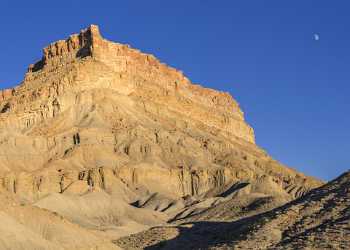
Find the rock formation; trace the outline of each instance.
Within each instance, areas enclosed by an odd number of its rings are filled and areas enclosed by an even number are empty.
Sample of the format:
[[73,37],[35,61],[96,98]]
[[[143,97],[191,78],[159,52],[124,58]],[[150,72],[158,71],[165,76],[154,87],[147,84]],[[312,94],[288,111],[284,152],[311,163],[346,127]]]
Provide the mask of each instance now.
[[[275,161],[263,150],[256,145],[253,129],[245,122],[243,113],[238,104],[229,94],[201,87],[192,83],[179,71],[160,62],[153,56],[121,44],[108,41],[101,37],[98,26],[92,25],[86,29],[63,40],[53,43],[44,49],[42,59],[29,67],[22,83],[13,89],[1,90],[0,95],[0,185],[2,191],[12,194],[24,204],[38,206],[68,217],[70,221],[86,225],[87,218],[79,218],[67,213],[69,206],[56,210],[42,199],[52,199],[59,203],[76,196],[74,207],[84,206],[84,201],[78,199],[95,192],[119,199],[125,210],[130,204],[140,210],[156,210],[155,220],[147,225],[163,222],[169,219],[184,219],[189,212],[196,210],[193,205],[199,201],[208,203],[208,199],[229,193],[235,196],[264,197],[276,197],[280,200],[287,201],[300,196],[323,183],[315,179],[304,175]],[[243,184],[244,188],[231,192],[233,188]],[[133,216],[127,215],[133,223],[138,220]],[[216,203],[227,202],[222,196]]]
[[180,225],[176,227],[156,227],[141,233],[119,239],[116,243],[127,249],[133,248],[138,249],[149,247],[151,249],[260,249],[350,249],[350,172],[346,172],[336,179],[319,188],[313,190],[304,196],[270,211],[232,222],[194,222]]

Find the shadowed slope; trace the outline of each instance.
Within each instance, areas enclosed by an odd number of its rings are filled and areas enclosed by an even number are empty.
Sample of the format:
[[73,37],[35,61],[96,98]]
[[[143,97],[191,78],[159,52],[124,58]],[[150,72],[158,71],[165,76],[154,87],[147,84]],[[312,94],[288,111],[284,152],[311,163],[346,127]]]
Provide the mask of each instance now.
[[180,225],[176,227],[157,227],[141,233],[120,239],[115,243],[125,248],[166,249],[349,249],[350,245],[350,171],[319,188],[313,190],[305,196],[265,213],[260,214],[232,222],[197,222]]

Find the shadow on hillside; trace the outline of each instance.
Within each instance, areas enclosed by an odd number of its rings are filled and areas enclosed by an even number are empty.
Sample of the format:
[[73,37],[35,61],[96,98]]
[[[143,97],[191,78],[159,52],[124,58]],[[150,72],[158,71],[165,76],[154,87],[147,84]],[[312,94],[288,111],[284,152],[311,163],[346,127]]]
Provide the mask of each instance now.
[[224,192],[219,195],[219,197],[226,197],[243,188],[249,185],[249,183],[245,182],[241,182],[243,183],[235,183],[229,188]]
[[236,240],[240,239],[242,234],[241,233],[243,227],[249,218],[233,222],[197,222],[185,224],[177,227],[179,231],[179,235],[172,239],[159,242],[154,245],[144,248],[147,250],[172,249],[179,249],[183,250],[192,249],[207,249],[218,245],[227,244],[232,246]]
[[[146,248],[147,250],[170,249],[179,249],[183,250],[192,249],[206,249],[221,245],[226,245],[227,249],[231,249],[237,241],[244,239],[246,235],[254,226],[263,224],[277,217],[281,213],[296,205],[301,204],[307,205],[309,201],[317,201],[326,196],[331,190],[325,189],[326,185],[321,189],[313,189],[307,194],[281,206],[265,212],[231,222],[195,222],[181,225],[177,227],[179,233],[177,237],[169,240],[162,241]],[[335,207],[335,203],[331,200],[324,204],[325,209]],[[346,192],[341,188],[342,192],[338,192],[338,195],[343,197]]]

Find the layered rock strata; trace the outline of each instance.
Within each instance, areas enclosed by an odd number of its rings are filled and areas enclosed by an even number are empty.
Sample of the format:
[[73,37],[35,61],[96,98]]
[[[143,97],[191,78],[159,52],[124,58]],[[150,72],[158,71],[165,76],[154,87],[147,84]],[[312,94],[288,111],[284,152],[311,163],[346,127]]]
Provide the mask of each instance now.
[[[321,183],[294,170],[281,165],[255,144],[254,130],[244,121],[244,116],[237,102],[228,94],[193,84],[179,71],[162,63],[154,57],[122,44],[110,42],[102,37],[97,26],[93,25],[65,40],[53,43],[44,49],[41,60],[29,66],[23,82],[18,87],[0,91],[0,175],[2,188],[16,194],[27,200],[34,201],[51,193],[84,193],[95,189],[112,190],[114,181],[121,181],[129,188],[137,192],[158,193],[173,198],[204,195],[212,190],[243,181],[252,183],[263,180],[273,181],[280,192],[284,192],[292,198],[300,196]],[[274,194],[273,190],[266,189],[266,194]]]

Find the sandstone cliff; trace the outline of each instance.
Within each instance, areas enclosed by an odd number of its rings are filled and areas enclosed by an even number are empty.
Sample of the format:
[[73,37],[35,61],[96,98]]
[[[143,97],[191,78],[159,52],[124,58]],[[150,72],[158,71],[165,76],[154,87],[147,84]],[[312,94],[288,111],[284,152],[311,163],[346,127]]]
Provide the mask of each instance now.
[[[3,186],[8,190],[38,196],[53,192],[61,192],[74,182],[85,181],[94,185],[106,185],[103,175],[114,175],[128,183],[144,186],[148,189],[179,196],[199,194],[232,181],[244,179],[254,179],[264,175],[270,175],[280,187],[293,195],[298,196],[313,187],[317,186],[318,182],[283,166],[273,160],[263,151],[255,145],[253,129],[244,121],[243,113],[234,99],[228,94],[194,85],[180,72],[159,62],[154,56],[142,53],[125,45],[110,42],[102,38],[97,26],[92,25],[87,29],[64,40],[53,43],[44,49],[42,60],[30,66],[23,82],[12,90],[2,90],[0,108],[0,145],[1,149],[0,162],[0,173],[3,177]],[[153,187],[154,180],[158,184]]]
[[[301,196],[313,188],[319,186],[321,182],[282,165],[255,144],[254,131],[245,121],[243,113],[238,104],[229,94],[201,87],[192,83],[179,71],[160,62],[153,56],[121,44],[110,42],[102,37],[97,26],[93,25],[65,40],[53,43],[44,49],[42,59],[29,67],[22,83],[18,87],[0,91],[0,182],[2,190],[13,194],[27,204],[38,202],[49,195],[86,195],[94,191],[116,195],[125,202],[141,208],[150,197],[159,202],[152,209],[159,211],[160,202],[168,216],[173,216],[181,210],[184,214],[189,199],[206,199],[227,192],[235,185],[246,182],[245,195],[279,196],[286,200]],[[46,209],[55,210],[45,205]]]

